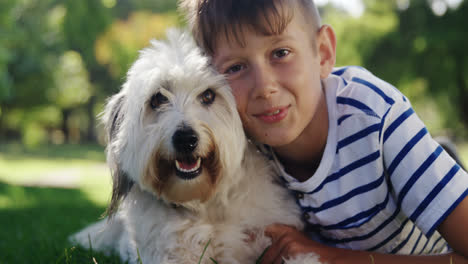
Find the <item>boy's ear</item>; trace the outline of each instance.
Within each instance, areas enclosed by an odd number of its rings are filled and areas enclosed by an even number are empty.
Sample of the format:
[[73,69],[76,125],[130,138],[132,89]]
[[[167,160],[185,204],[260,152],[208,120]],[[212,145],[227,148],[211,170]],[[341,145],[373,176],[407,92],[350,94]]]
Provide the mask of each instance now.
[[323,25],[319,30],[317,41],[318,55],[320,59],[320,67],[321,65],[320,74],[321,79],[327,78],[330,73],[331,73],[336,62],[336,37],[334,31],[331,26],[327,25]]

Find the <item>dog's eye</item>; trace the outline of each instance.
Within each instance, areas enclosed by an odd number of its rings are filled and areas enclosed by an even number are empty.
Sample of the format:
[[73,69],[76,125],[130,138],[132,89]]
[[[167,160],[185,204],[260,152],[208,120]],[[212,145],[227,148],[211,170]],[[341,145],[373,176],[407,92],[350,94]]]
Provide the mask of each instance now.
[[209,105],[213,103],[215,99],[215,93],[210,89],[208,89],[202,93],[201,96],[201,103],[207,105]]
[[168,102],[168,98],[159,92],[158,93],[152,96],[150,101],[150,105],[152,109],[155,109],[159,107],[159,106]]

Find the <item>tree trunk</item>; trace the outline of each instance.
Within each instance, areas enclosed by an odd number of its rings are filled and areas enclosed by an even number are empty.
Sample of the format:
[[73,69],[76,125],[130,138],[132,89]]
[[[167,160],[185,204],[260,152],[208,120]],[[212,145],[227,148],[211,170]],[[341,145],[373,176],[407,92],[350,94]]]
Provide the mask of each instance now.
[[459,102],[458,104],[460,108],[460,114],[461,120],[467,128],[468,126],[468,89],[467,84],[464,73],[465,73],[465,62],[463,56],[458,56],[456,60],[456,79],[458,90],[458,98]]
[[70,109],[62,109],[62,120],[61,129],[64,135],[65,141],[66,143],[70,143],[70,133],[68,125],[68,120],[71,114],[72,110]]
[[96,103],[96,96],[94,95],[92,96],[91,96],[86,106],[87,110],[88,120],[88,126],[87,130],[86,141],[92,143],[96,142],[95,122],[94,109],[94,107]]
[[4,143],[7,139],[6,138],[6,130],[4,126],[4,116],[6,116],[6,106],[2,106],[1,108],[0,106],[0,142]]

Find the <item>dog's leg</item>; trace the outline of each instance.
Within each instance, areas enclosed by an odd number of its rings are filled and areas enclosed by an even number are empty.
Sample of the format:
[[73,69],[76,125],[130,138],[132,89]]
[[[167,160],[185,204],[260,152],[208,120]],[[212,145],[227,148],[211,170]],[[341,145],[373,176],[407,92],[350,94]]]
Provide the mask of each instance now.
[[124,229],[123,220],[119,217],[115,217],[110,221],[106,218],[99,221],[87,227],[75,234],[70,237],[69,239],[72,243],[80,245],[86,248],[90,248],[109,253],[112,251],[118,251],[120,246],[119,244],[123,236],[125,236],[126,232]]

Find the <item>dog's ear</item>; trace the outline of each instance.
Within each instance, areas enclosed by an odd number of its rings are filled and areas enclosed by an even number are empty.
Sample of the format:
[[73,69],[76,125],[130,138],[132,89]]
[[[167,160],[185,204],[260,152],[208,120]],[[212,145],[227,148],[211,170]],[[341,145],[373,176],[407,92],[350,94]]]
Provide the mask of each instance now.
[[134,185],[134,183],[119,167],[112,169],[111,168],[111,172],[113,180],[113,187],[111,200],[108,206],[106,213],[110,219],[115,215],[121,202],[126,196]]
[[108,141],[108,145],[112,142],[119,129],[121,124],[124,117],[122,109],[124,104],[125,98],[124,94],[119,93],[119,94],[112,96],[108,101],[104,111],[101,116],[101,120],[104,124],[107,133]]
[[125,100],[125,95],[121,93],[111,97],[106,106],[102,118],[106,129],[108,140],[107,155],[107,159],[111,172],[113,183],[112,197],[106,212],[110,219],[115,215],[120,203],[126,196],[131,189],[134,183],[125,173],[121,168],[117,152],[114,148],[113,144],[120,129],[121,129],[121,125],[124,118],[123,108]]

